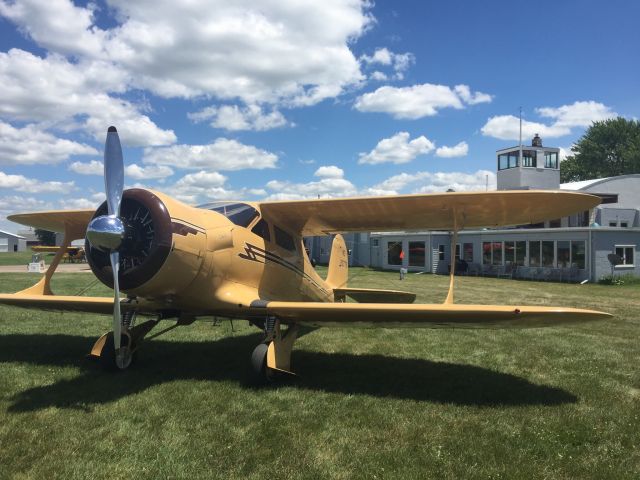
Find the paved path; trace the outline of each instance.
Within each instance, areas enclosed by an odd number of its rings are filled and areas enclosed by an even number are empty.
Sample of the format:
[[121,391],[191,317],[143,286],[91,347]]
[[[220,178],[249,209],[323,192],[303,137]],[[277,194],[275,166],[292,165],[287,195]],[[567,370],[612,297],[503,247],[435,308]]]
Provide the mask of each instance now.
[[[91,269],[87,263],[63,263],[58,266],[56,273],[90,273]],[[0,267],[0,273],[27,273],[27,265],[5,265]],[[45,266],[48,268],[49,265]],[[36,275],[41,275],[39,274],[33,274]]]

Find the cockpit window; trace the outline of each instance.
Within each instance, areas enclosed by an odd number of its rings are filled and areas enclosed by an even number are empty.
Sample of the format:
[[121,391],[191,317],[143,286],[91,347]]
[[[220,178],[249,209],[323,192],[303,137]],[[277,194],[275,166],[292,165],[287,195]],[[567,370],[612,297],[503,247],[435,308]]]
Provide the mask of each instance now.
[[198,206],[198,208],[208,209],[225,215],[232,223],[246,228],[255,218],[259,216],[257,210],[249,205],[243,203],[223,202],[213,202]]
[[264,219],[262,219],[253,227],[252,232],[261,237],[267,241],[270,241],[270,238],[269,227],[267,223]]

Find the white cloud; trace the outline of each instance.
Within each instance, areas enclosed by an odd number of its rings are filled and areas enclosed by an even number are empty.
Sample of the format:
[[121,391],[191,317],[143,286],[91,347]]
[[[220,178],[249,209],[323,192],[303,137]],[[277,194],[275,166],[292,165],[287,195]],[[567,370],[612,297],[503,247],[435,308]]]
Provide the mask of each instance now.
[[[504,140],[519,140],[519,118],[511,115],[492,116],[481,129],[483,135]],[[567,126],[546,125],[541,123],[522,120],[522,132],[523,144],[526,140],[531,138],[537,133],[543,138],[552,138],[564,136],[570,134],[571,130]]]
[[286,200],[325,197],[336,197],[353,196],[357,194],[357,189],[354,184],[343,178],[325,177],[317,181],[305,183],[293,183],[286,181],[272,180],[266,184],[267,189],[273,192],[266,198],[270,200]]
[[427,154],[435,148],[434,144],[423,135],[411,140],[408,132],[400,132],[391,137],[380,140],[374,149],[368,153],[360,153],[358,163],[363,164],[396,163],[397,164],[408,163],[420,155]]
[[458,191],[484,191],[488,182],[489,190],[495,190],[496,186],[496,177],[495,173],[487,170],[479,170],[474,173],[458,172],[426,172],[404,173],[395,175],[376,185],[372,189],[386,194],[442,192],[451,189]]
[[263,112],[262,106],[254,105],[250,105],[243,108],[233,105],[225,105],[220,107],[207,107],[197,112],[187,114],[192,121],[199,122],[207,120],[211,120],[211,126],[217,128],[222,128],[231,131],[250,130],[263,131],[288,125],[287,119],[276,109],[269,112]]
[[172,169],[167,166],[161,165],[140,166],[136,164],[132,164],[125,166],[125,177],[131,178],[139,180],[148,179],[156,179],[169,177],[174,173]]
[[43,182],[35,179],[28,178],[22,175],[13,175],[0,172],[0,188],[5,188],[28,193],[67,193],[74,188],[74,182],[47,181]]
[[364,112],[378,112],[387,113],[398,119],[418,119],[423,117],[436,115],[440,109],[445,108],[463,109],[465,105],[491,101],[492,96],[479,92],[473,92],[465,85],[459,85],[453,88],[443,85],[425,83],[408,87],[399,87],[383,86],[373,92],[365,94],[357,98],[354,105],[357,110]]
[[81,162],[77,161],[72,163],[68,167],[70,171],[83,175],[95,175],[104,176],[104,167],[103,162],[95,160],[91,160],[90,162]]
[[[365,54],[360,57],[360,61],[365,65],[384,66],[392,67],[395,72],[394,79],[403,79],[403,72],[407,70],[415,61],[414,55],[410,53],[399,54],[392,52],[386,48],[380,48],[375,51],[373,55],[369,56]],[[379,71],[375,71],[369,76],[375,80],[382,80],[387,79],[387,75]]]
[[238,170],[250,168],[257,169],[272,168],[276,166],[278,158],[276,154],[248,145],[243,144],[235,140],[223,138],[217,138],[214,143],[207,145],[176,145],[169,147],[151,148],[145,149],[143,159],[144,164],[167,165],[177,168],[195,169],[204,168],[211,170]]
[[236,190],[230,189],[225,185],[227,178],[223,175],[217,172],[198,171],[200,172],[188,174],[177,181],[170,189],[173,196],[186,203],[191,204],[201,204],[213,200],[241,200],[246,199],[249,197],[264,196],[268,193],[263,189],[257,189],[243,188]]
[[386,74],[382,72],[378,71],[374,71],[370,76],[371,79],[378,81],[386,81],[388,78]]
[[554,125],[560,127],[588,127],[592,122],[604,120],[618,115],[609,107],[601,103],[593,101],[577,101],[570,105],[565,105],[555,108],[549,107],[537,108],[536,111],[540,116],[555,119]]
[[151,89],[156,94],[168,97],[189,97],[209,95],[224,99],[240,98],[246,103],[287,101],[291,103],[310,104],[339,94],[345,87],[362,81],[359,64],[349,49],[349,42],[361,35],[372,21],[368,3],[350,0],[343,1],[302,3],[287,1],[264,1],[258,5],[249,0],[235,2],[200,0],[188,2],[131,2],[123,0],[114,0],[108,3],[121,23],[110,30],[102,30],[93,23],[92,3],[87,8],[75,7],[70,1],[56,0],[50,6],[31,0],[22,8],[5,4],[2,13],[17,24],[42,46],[59,53],[109,61],[129,73],[131,82],[135,87]]
[[464,141],[463,141],[451,147],[447,146],[443,146],[436,149],[436,156],[445,158],[462,157],[468,155],[468,144]]
[[79,198],[63,199],[59,200],[59,208],[72,210],[79,209],[97,209],[101,202],[97,200],[83,197],[84,198]]
[[344,171],[340,168],[336,166],[321,166],[315,171],[314,176],[322,178],[344,178]]
[[117,125],[123,144],[131,146],[162,145],[174,143],[176,139],[174,131],[161,129],[147,116],[139,112],[146,106],[137,106],[130,102],[111,96],[107,92],[124,92],[126,84],[126,74],[106,63],[96,61],[72,63],[57,54],[42,58],[21,50],[13,49],[8,52],[0,52],[0,115],[13,120],[47,123],[70,131],[80,129],[88,132],[100,141],[104,141],[108,125]]
[[199,172],[186,175],[176,182],[176,187],[183,188],[205,188],[222,187],[225,183],[227,179],[225,176],[217,172],[211,172],[199,171]]
[[491,95],[485,93],[479,92],[471,92],[469,86],[462,84],[454,87],[454,90],[458,95],[466,104],[473,105],[481,103],[490,103],[493,98]]
[[58,138],[51,134],[45,132],[35,125],[28,125],[22,128],[16,128],[7,123],[0,121],[0,164],[11,165],[50,164],[59,163],[67,159],[72,155],[88,155],[98,153],[96,149],[87,145],[64,139]]
[[58,52],[91,55],[96,55],[100,53],[102,48],[101,43],[104,39],[103,32],[93,28],[95,5],[90,3],[86,8],[78,7],[69,1],[61,0],[40,1],[36,0],[23,0],[18,2],[0,2],[0,14],[21,26],[28,35],[44,47]]
[[[540,116],[555,119],[553,123],[549,125],[542,123],[523,120],[522,126],[523,143],[526,139],[532,138],[537,132],[542,138],[555,138],[571,134],[573,127],[586,127],[595,121],[599,121],[617,116],[611,108],[601,103],[593,101],[577,101],[570,105],[565,105],[555,108],[549,107],[537,108],[536,111]],[[483,135],[505,140],[519,140],[519,118],[512,115],[492,116],[482,128]]]

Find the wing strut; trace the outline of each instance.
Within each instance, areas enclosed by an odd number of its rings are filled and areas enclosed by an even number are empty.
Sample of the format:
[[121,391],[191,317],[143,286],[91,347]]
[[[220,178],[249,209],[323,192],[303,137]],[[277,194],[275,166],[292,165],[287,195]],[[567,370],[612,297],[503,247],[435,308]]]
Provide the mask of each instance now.
[[450,280],[448,293],[446,298],[443,304],[454,304],[454,280],[456,264],[455,251],[456,251],[458,230],[458,224],[456,212],[455,208],[452,210],[453,214],[453,232],[452,239],[450,245]]
[[65,253],[67,253],[70,245],[73,240],[84,238],[86,225],[71,224],[67,223],[65,226],[63,244],[61,245],[52,262],[42,278],[34,285],[26,289],[19,291],[14,295],[54,295],[50,287],[50,281],[61,260]]

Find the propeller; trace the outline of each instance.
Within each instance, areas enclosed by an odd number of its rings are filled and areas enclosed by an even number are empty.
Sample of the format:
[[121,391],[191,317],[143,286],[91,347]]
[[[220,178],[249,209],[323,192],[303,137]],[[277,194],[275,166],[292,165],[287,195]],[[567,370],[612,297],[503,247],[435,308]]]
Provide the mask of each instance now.
[[121,318],[118,275],[119,269],[119,250],[125,235],[125,227],[120,217],[120,210],[124,185],[124,170],[122,150],[117,130],[114,126],[109,126],[107,134],[104,155],[104,170],[105,188],[108,210],[108,214],[97,217],[90,222],[87,228],[87,238],[93,247],[109,252],[113,276],[114,298],[113,325],[113,333],[115,353],[115,358],[119,368],[124,368],[124,362],[125,352],[121,352]]

